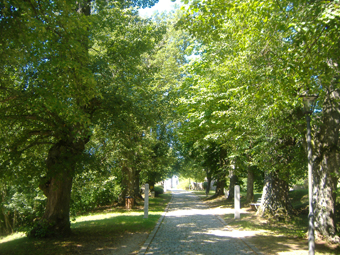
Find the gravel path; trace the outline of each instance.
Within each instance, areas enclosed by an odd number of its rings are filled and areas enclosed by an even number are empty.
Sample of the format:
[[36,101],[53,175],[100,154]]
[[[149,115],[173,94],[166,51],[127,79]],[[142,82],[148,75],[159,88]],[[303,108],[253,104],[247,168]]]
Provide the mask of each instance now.
[[215,254],[219,255],[226,254],[234,255],[239,254],[261,254],[255,248],[248,244],[242,239],[234,236],[232,232],[228,228],[220,217],[215,215],[213,211],[206,207],[200,199],[192,193],[181,190],[173,190],[173,196],[167,211],[164,216],[151,234],[139,253],[140,254],[156,255],[157,254],[202,254],[206,255]]

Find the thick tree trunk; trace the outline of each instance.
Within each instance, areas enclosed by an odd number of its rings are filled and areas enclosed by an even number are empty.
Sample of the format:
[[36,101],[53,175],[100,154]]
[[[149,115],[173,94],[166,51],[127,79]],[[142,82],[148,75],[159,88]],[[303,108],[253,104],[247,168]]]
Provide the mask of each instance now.
[[220,177],[217,181],[216,185],[216,189],[215,196],[224,196],[224,189],[226,182],[226,181],[225,177]]
[[278,220],[282,219],[286,219],[292,211],[292,206],[289,200],[289,187],[287,182],[279,178],[278,172],[271,172],[265,174],[265,184],[263,188],[262,203],[257,212],[258,215],[264,217],[264,216],[273,217]]
[[316,149],[314,153],[316,157],[313,170],[313,180],[314,209],[315,235],[320,235],[332,242],[339,242],[340,240],[336,233],[336,192],[340,166],[339,146],[340,146],[339,132],[340,112],[340,90],[336,89],[329,89],[326,93],[326,98],[323,107],[322,125],[316,136]]
[[59,234],[65,236],[69,235],[71,231],[70,228],[70,221],[69,216],[70,202],[72,183],[72,174],[66,171],[62,171],[61,173],[57,174],[46,183],[44,192],[47,197],[46,209],[41,222],[39,223],[41,228],[36,229],[31,233],[38,237],[58,235]]
[[248,167],[247,184],[247,192],[246,201],[247,203],[251,203],[254,199],[254,173],[251,167]]
[[122,169],[122,193],[120,194],[119,201],[118,200],[119,205],[124,205],[125,203],[125,199],[127,196],[134,197],[135,195],[135,172],[133,168],[127,166],[123,166]]
[[89,139],[83,139],[74,143],[67,141],[60,141],[50,148],[47,160],[47,165],[48,173],[39,186],[39,187],[44,193],[47,198],[45,213],[39,222],[30,233],[31,236],[39,237],[58,236],[64,236],[70,234],[70,223],[69,214],[72,182],[75,170],[75,166]]

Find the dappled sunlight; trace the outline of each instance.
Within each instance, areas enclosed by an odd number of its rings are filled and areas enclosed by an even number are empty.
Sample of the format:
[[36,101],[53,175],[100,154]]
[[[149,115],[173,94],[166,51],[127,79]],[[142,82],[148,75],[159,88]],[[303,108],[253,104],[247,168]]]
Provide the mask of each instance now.
[[[167,216],[172,217],[170,216],[177,217],[195,215],[221,215],[234,214],[234,209],[227,208],[223,208],[207,209],[208,208],[200,209],[187,209],[174,211],[175,208],[171,208],[171,212],[170,210],[167,214]],[[241,215],[244,215],[249,214],[248,212],[242,210]]]
[[194,223],[187,223],[183,224],[177,224],[176,226],[177,228],[186,227],[196,227],[196,224]]
[[18,232],[7,236],[3,238],[0,238],[0,244],[3,243],[19,239],[24,238],[26,237],[26,233],[24,232]]
[[[85,216],[81,216],[76,218],[75,222],[80,222],[91,221],[107,219],[115,217],[120,216],[123,214],[121,213],[107,213],[105,214],[98,214]],[[124,215],[133,216],[137,216],[142,215],[145,213],[143,212],[127,212],[129,213],[124,213]]]
[[[77,217],[75,221],[72,221],[72,223],[77,223],[89,221],[94,221],[99,220],[108,219],[121,216],[123,215],[122,213],[107,213],[105,214],[99,214],[84,216]],[[144,211],[139,211],[141,212],[131,212],[125,213],[124,212],[124,216],[142,216],[144,215]],[[160,215],[164,212],[158,211],[160,212],[149,211],[149,216],[156,215]]]
[[[216,229],[218,230],[210,230],[206,233],[209,235],[212,235],[222,237],[239,238],[250,237],[255,236],[259,234],[259,231],[243,231],[231,230],[233,231],[220,230]],[[265,231],[261,231],[261,233],[263,232],[267,232]]]

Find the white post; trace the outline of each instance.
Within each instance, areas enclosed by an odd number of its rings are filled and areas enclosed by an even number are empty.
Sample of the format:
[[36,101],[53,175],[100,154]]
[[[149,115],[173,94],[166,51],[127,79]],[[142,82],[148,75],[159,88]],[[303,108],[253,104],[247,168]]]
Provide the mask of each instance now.
[[164,194],[167,190],[166,183],[166,180],[164,180]]
[[234,218],[236,219],[240,219],[240,187],[239,185],[235,185],[234,188],[234,210],[235,210],[234,214]]
[[148,218],[148,213],[149,197],[149,184],[145,184],[145,188],[144,195],[145,193],[144,202],[144,218]]

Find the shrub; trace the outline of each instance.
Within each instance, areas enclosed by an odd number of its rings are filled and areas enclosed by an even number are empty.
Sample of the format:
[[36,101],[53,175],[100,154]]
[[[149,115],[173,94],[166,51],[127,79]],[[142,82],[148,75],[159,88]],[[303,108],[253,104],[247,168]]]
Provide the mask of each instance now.
[[118,200],[118,197],[121,191],[120,185],[115,177],[111,176],[101,176],[96,173],[88,172],[76,176],[74,180],[71,196],[71,200],[70,207],[71,215],[74,216],[91,211],[93,209],[99,206],[109,205]]
[[159,186],[155,186],[154,188],[155,194],[155,196],[157,196],[164,193],[164,191],[163,187]]
[[41,190],[37,188],[38,184],[35,180],[33,180],[27,183],[22,182],[21,184],[11,183],[9,182],[5,183],[4,180],[0,180],[0,192],[2,195],[0,198],[0,236],[3,235],[9,234],[15,231],[27,231],[33,223],[35,219],[39,218],[43,215],[46,199]]

